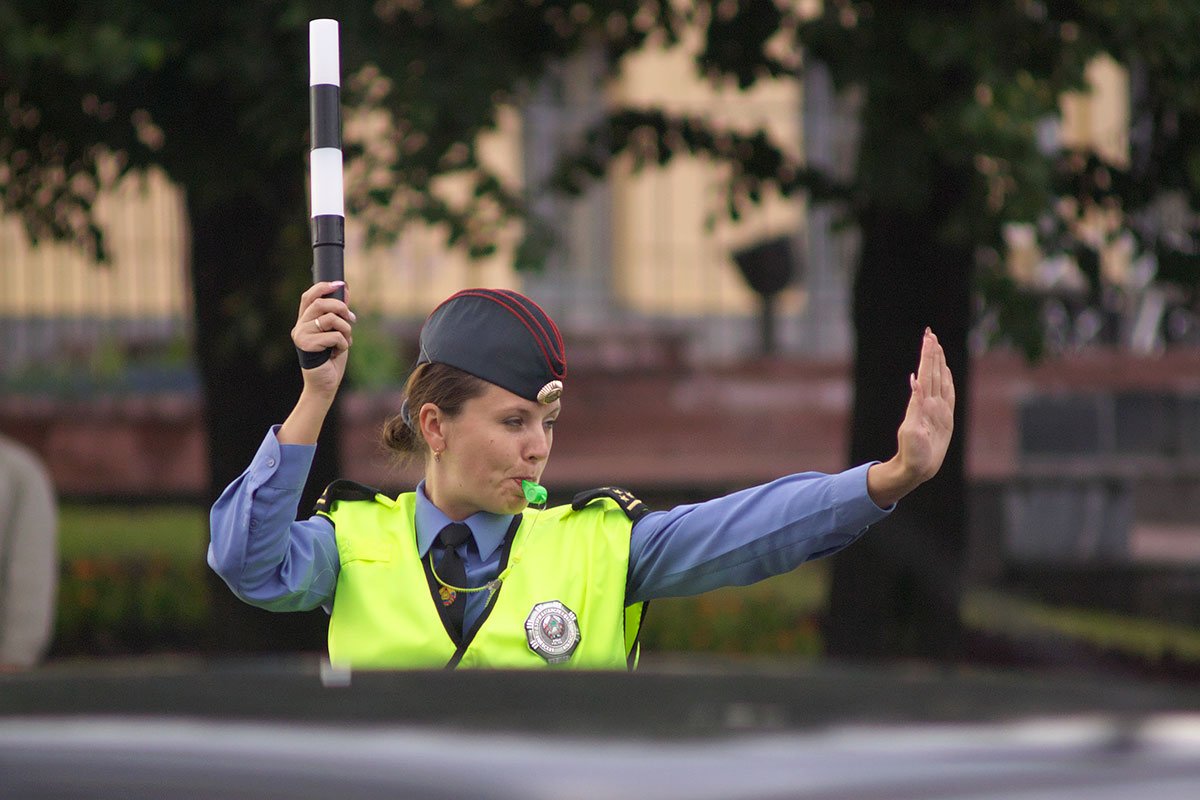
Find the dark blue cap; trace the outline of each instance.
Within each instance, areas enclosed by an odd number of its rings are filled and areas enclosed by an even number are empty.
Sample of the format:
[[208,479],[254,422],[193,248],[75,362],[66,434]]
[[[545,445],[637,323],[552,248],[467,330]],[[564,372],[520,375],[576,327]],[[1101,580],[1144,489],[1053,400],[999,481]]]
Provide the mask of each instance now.
[[549,403],[560,397],[567,371],[563,341],[556,325],[546,312],[530,299],[514,291],[497,289],[467,289],[450,296],[430,314],[421,330],[418,364],[430,362],[447,364],[502,387],[528,400]]

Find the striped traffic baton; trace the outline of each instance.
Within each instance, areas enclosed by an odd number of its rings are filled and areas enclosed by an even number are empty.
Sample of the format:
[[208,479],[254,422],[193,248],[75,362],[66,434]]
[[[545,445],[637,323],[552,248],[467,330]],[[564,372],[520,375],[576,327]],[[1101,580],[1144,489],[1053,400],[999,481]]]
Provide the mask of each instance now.
[[[339,32],[338,21],[331,19],[316,19],[309,22],[310,109],[310,166],[311,222],[314,281],[343,281],[345,229],[343,187],[343,163],[341,125]],[[307,369],[318,366],[328,359],[330,350],[318,352],[298,351],[302,367]],[[344,292],[340,287],[328,296],[344,299]]]

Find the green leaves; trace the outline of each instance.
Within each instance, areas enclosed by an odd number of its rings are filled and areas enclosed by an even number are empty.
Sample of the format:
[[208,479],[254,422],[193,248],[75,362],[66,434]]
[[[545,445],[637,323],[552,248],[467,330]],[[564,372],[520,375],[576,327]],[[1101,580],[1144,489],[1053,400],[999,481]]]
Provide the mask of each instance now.
[[696,58],[697,66],[701,74],[715,80],[729,76],[735,79],[740,89],[747,89],[761,79],[784,76],[795,72],[795,64],[788,64],[768,51],[768,42],[782,33],[785,20],[782,10],[771,0],[747,0],[741,2],[719,1],[698,4],[700,11],[708,16],[703,48]]
[[[638,169],[662,166],[683,155],[728,165],[729,179],[718,207],[735,219],[771,192],[847,202],[851,213],[880,202],[912,214],[937,203],[945,171],[969,175],[971,186],[942,224],[940,238],[967,247],[996,245],[1005,220],[1037,221],[1063,195],[1117,209],[1131,219],[1153,215],[1160,186],[1182,194],[1191,209],[1200,205],[1200,10],[1191,5],[1114,0],[1088,4],[1050,2],[976,3],[826,2],[804,17],[799,6],[767,0],[706,0],[682,7],[662,0],[502,0],[473,3],[438,0],[354,4],[217,2],[194,6],[105,2],[92,4],[0,2],[0,206],[21,213],[32,236],[72,239],[102,255],[104,243],[90,217],[95,188],[106,180],[96,165],[105,151],[119,155],[117,173],[158,163],[202,205],[304,179],[306,22],[327,13],[341,20],[347,115],[379,114],[387,123],[347,137],[349,206],[369,220],[371,240],[387,239],[412,220],[445,227],[448,240],[476,256],[491,254],[507,221],[525,216],[530,198],[548,190],[578,194],[622,156]],[[726,129],[698,116],[611,103],[599,109],[544,184],[515,187],[479,158],[478,136],[497,127],[498,108],[526,105],[567,58],[586,52],[597,86],[620,71],[625,56],[646,44],[684,43],[687,30],[699,78],[748,90],[764,79],[799,74],[802,57],[826,63],[837,88],[862,91],[864,135],[853,180],[836,180],[788,156],[789,146],[756,131]],[[1101,51],[1132,67],[1131,164],[1109,166],[1113,183],[1105,191],[1069,185],[1069,165],[1044,143],[1064,91],[1085,86],[1084,67]],[[1194,229],[1170,241],[1149,232],[1146,223],[1132,225],[1139,244],[1177,277],[1192,268],[1189,248],[1200,249]],[[516,258],[523,268],[541,262],[549,243],[534,230]],[[1097,172],[1086,155],[1073,180],[1084,183]],[[438,193],[447,177],[465,189]]]

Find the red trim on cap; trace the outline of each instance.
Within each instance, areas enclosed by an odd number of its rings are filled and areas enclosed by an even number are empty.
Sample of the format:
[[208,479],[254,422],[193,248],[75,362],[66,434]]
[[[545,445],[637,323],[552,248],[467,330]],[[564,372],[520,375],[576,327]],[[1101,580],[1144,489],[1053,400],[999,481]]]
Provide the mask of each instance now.
[[[526,309],[518,303],[514,306],[510,298],[508,302],[486,291],[470,290],[464,290],[458,295],[478,297],[495,303],[510,312],[528,330],[542,354],[552,375],[560,379],[565,377],[565,372],[561,372],[556,368],[554,355],[547,346],[550,337],[537,319]],[[560,357],[559,361],[566,361]],[[537,330],[533,329],[536,324]]]
[[[528,330],[544,357],[552,375],[559,379],[565,378],[565,349],[557,327],[541,308],[534,304],[546,317],[554,333],[553,340],[538,319],[518,302],[516,306],[511,305],[512,299],[503,300],[496,294],[502,294],[502,290],[465,289],[456,293],[437,307],[439,308],[457,297],[476,297],[493,302],[510,312]],[[552,354],[546,344],[558,344],[559,354]],[[562,370],[555,367],[555,356],[563,366]]]
[[[511,290],[496,290],[497,292],[510,297],[521,305],[524,312],[528,314],[530,319],[542,330],[543,334],[558,349],[554,356],[563,363],[564,369],[563,373],[559,374],[552,369],[555,376],[561,379],[565,377],[565,346],[559,330],[550,315],[533,300],[527,296]],[[550,327],[550,333],[546,332],[542,326],[542,322],[523,305],[525,303],[532,305],[543,317]]]

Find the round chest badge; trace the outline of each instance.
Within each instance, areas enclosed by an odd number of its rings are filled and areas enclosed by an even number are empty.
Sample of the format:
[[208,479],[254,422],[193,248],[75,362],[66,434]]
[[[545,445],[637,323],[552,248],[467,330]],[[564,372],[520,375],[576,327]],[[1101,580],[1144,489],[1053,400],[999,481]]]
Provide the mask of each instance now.
[[559,664],[569,660],[581,639],[576,614],[558,600],[542,602],[534,606],[525,623],[529,648],[541,656],[550,664]]

